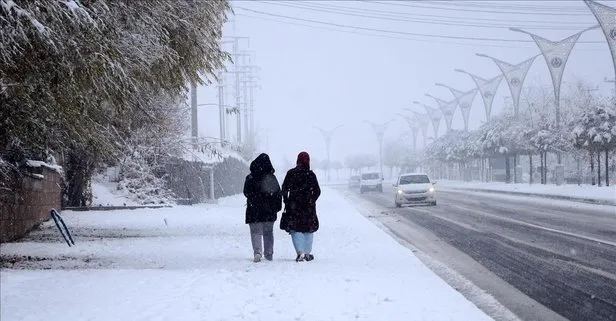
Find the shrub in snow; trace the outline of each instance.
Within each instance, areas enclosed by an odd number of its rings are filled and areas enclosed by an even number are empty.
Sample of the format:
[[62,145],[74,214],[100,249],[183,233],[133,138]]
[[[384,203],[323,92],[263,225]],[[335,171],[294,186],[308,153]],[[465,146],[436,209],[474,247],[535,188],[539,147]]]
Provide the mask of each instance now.
[[571,133],[571,138],[577,148],[596,151],[611,150],[616,148],[616,107],[611,103],[605,102],[592,105],[578,113],[578,117],[572,125],[573,129]]
[[122,164],[120,174],[120,179],[118,183],[118,190],[124,190],[129,193],[128,197],[134,201],[141,204],[150,204],[169,203],[173,198],[172,192],[166,187],[166,182],[163,176],[156,176],[156,164],[152,164],[148,161],[147,148],[137,148],[132,155],[125,158]]

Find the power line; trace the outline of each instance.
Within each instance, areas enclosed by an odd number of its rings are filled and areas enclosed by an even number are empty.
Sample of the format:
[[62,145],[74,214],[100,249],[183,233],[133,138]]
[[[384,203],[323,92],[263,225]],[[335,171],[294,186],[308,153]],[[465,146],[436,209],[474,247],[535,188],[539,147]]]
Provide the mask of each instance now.
[[[524,40],[506,39],[494,38],[474,37],[470,37],[446,35],[429,34],[408,32],[402,31],[381,29],[356,26],[333,23],[310,19],[306,19],[302,18],[283,15],[240,7],[234,7],[237,9],[258,14],[300,21],[313,23],[323,25],[335,26],[336,27],[345,28],[389,34],[433,38],[450,39],[472,41],[489,41],[494,42],[517,43],[534,43],[534,40]],[[601,41],[580,41],[577,43],[604,43]]]
[[420,39],[379,34],[349,30],[338,29],[319,26],[287,21],[280,20],[258,16],[247,15],[245,14],[237,13],[234,15],[250,18],[281,23],[285,24],[301,26],[315,29],[354,34],[359,35],[370,36],[378,38],[400,40],[415,41],[429,43],[446,44],[450,44],[466,46],[494,47],[522,49],[533,49],[533,46],[517,46],[492,44],[475,44],[467,42],[440,41],[436,40]]
[[[481,47],[500,48],[523,49],[532,49],[537,48],[534,46],[521,45],[491,44],[480,43],[479,44],[466,41],[460,42],[426,39],[420,39],[407,37],[387,35],[356,31],[332,28],[301,23],[281,20],[260,16],[254,16],[240,13],[236,13],[235,16],[240,16],[264,21],[268,21],[311,28],[314,29],[330,31],[374,37],[383,39],[402,40],[426,43],[447,44],[462,46]],[[579,50],[589,52],[596,52],[600,50],[586,49],[576,49]]]
[[563,6],[556,6],[534,5],[516,5],[509,3],[505,4],[501,3],[491,3],[467,1],[459,2],[461,1],[427,1],[427,2],[439,4],[443,5],[456,6],[470,7],[492,9],[505,9],[521,11],[528,10],[535,14],[538,11],[549,11],[570,12],[577,13],[588,12],[587,8],[576,8],[572,7],[566,8]]
[[[369,3],[373,3],[383,5],[402,7],[407,7],[429,9],[439,10],[458,11],[468,12],[483,13],[500,14],[521,15],[525,15],[532,14],[532,12],[514,11],[481,10],[464,8],[460,8],[444,7],[446,6],[439,7],[427,5],[415,1],[412,3],[388,3],[377,1],[369,1]],[[543,15],[558,16],[588,16],[593,14],[589,12],[585,13],[568,13],[558,12],[558,10],[554,10],[555,12],[550,12],[542,13]]]
[[[445,22],[457,22],[452,20],[462,20],[459,22],[475,22],[479,21],[494,22],[500,22],[498,23],[508,22],[512,24],[520,24],[529,23],[548,24],[553,23],[556,21],[542,20],[523,20],[499,19],[495,19],[476,17],[464,17],[448,16],[429,14],[403,12],[397,11],[398,12],[384,10],[356,8],[351,7],[328,4],[327,5],[319,3],[310,2],[301,2],[301,5],[305,6],[309,6],[332,10],[337,9],[359,13],[377,14],[382,16],[393,17],[400,17],[404,18],[413,17],[429,18],[435,20],[432,18],[446,19]],[[276,1],[276,3],[292,4],[298,6],[300,2],[296,1]],[[575,24],[579,24],[583,27],[588,25],[588,22],[568,22],[568,25]],[[593,22],[595,20],[590,16],[589,16]],[[263,4],[268,2],[259,2]],[[555,30],[559,28],[555,26]]]
[[[392,15],[370,14],[359,13],[346,9],[328,8],[324,6],[300,4],[296,3],[286,3],[281,1],[271,2],[263,1],[262,4],[310,10],[319,12],[323,12],[348,16],[363,17],[391,21],[409,22],[436,25],[460,26],[469,27],[499,29],[509,29],[512,24],[495,24],[493,23],[483,24],[464,22],[459,22],[442,20],[410,18],[397,17]],[[579,29],[578,27],[569,25],[570,26],[547,26],[525,25],[515,24],[521,28],[530,29],[544,29],[575,30]]]

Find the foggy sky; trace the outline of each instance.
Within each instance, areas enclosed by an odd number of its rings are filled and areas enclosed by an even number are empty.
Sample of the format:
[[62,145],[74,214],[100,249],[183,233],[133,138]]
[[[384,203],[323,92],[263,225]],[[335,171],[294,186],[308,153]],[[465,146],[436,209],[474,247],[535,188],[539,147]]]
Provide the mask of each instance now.
[[[534,43],[503,43],[441,39],[363,31],[263,15],[239,9],[246,8],[280,15],[346,25],[407,32],[468,37],[531,40],[529,36],[511,31],[503,27],[465,27],[357,17],[346,14],[321,12],[291,7],[296,3],[306,6],[335,6],[368,10],[409,14],[409,19],[422,14],[449,17],[464,17],[464,23],[472,24],[476,18],[501,20],[497,24],[523,28],[531,25],[568,26],[568,30],[525,29],[552,40],[560,40],[598,23],[582,1],[474,1],[473,4],[522,5],[572,8],[582,15],[549,16],[536,14],[520,15],[406,7],[411,2],[390,2],[386,4],[346,1],[297,2],[267,1],[233,1],[236,14],[225,27],[226,36],[250,36],[249,50],[256,52],[260,90],[255,90],[255,104],[258,127],[269,136],[269,151],[264,140],[258,152],[268,152],[277,164],[284,158],[294,161],[298,152],[306,150],[316,159],[326,159],[326,149],[322,136],[313,126],[329,129],[341,124],[345,126],[335,134],[332,141],[331,159],[343,161],[348,153],[378,153],[374,131],[364,121],[384,122],[395,118],[385,135],[385,141],[394,139],[408,129],[406,122],[395,114],[404,113],[403,108],[412,108],[424,114],[424,109],[411,103],[414,99],[436,108],[435,101],[423,94],[428,93],[447,101],[454,99],[448,89],[434,86],[437,81],[463,91],[476,87],[469,76],[455,72],[455,68],[464,69],[484,78],[492,78],[501,72],[490,59],[476,57],[475,53],[482,53],[516,64],[540,52]],[[574,47],[564,72],[561,96],[580,78],[599,89],[599,93],[608,95],[614,84],[604,83],[604,78],[614,79],[612,59],[602,30],[596,29],[583,34],[579,41],[601,41],[597,44],[579,43]],[[218,111],[213,107],[199,109],[200,136],[219,137]],[[523,86],[553,86],[544,58],[538,57],[532,66]],[[476,95],[471,112],[469,129],[477,128],[486,118],[481,97]],[[511,94],[504,79],[496,94],[491,115],[502,113],[505,97]],[[216,88],[212,87],[199,87],[198,103],[217,103]],[[453,129],[463,129],[462,117],[458,108],[453,121]],[[334,30],[368,33],[409,39],[392,39],[342,32]],[[232,83],[227,89],[227,104],[234,104]],[[469,10],[487,10],[502,11],[511,9],[489,9],[470,6]],[[421,1],[422,6],[435,6],[439,2]],[[443,119],[440,126],[440,135],[447,130]],[[599,1],[614,8],[616,1]],[[235,120],[229,130],[235,136]],[[525,22],[548,20],[549,24]],[[306,24],[314,27],[293,25],[289,23]],[[423,146],[420,134],[417,146]],[[241,49],[249,49],[244,41]]]

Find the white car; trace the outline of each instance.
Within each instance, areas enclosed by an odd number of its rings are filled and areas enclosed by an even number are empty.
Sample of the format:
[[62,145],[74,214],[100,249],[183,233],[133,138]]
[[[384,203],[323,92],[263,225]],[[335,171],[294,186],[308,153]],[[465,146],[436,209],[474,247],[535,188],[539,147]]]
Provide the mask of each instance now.
[[394,185],[396,187],[395,194],[395,202],[396,208],[406,204],[429,204],[433,206],[437,204],[436,195],[435,182],[432,182],[427,174],[423,173],[406,173],[400,175]]
[[375,172],[371,172],[369,173],[363,173],[360,178],[360,193],[364,194],[362,193],[369,191],[374,191],[383,192],[382,183],[383,183],[383,179],[379,173]]

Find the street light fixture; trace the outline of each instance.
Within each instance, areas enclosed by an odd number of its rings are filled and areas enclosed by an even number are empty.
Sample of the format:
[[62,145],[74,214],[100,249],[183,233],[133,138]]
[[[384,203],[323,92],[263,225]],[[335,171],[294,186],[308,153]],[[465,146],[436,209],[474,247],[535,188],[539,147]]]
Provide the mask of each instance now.
[[[555,98],[556,118],[556,123],[557,129],[560,129],[561,124],[560,101],[560,89],[565,66],[572,50],[582,33],[600,27],[597,25],[579,32],[559,41],[552,41],[521,29],[517,28],[510,28],[511,31],[527,34],[533,39],[540,50],[548,66],[552,80]],[[562,163],[562,153],[558,151],[557,156],[558,164],[556,169],[556,182],[559,186],[564,183],[564,166]]]
[[440,123],[442,116],[442,111],[438,108],[433,108],[422,103],[418,101],[413,101],[414,104],[421,106],[425,109],[428,116],[433,125],[434,139],[437,139]]
[[327,180],[330,181],[330,168],[331,164],[330,153],[331,141],[334,133],[344,125],[337,125],[339,126],[332,128],[334,129],[326,130],[315,126],[313,127],[320,131],[324,139],[326,146],[327,159],[327,163],[326,170]]
[[[597,20],[604,34],[610,50],[613,62],[614,72],[616,78],[616,19],[613,17],[616,17],[616,8],[611,7],[597,2],[593,0],[584,0],[584,1]],[[614,81],[615,87],[616,85],[616,81]]]
[[475,97],[477,93],[477,87],[469,91],[465,92],[460,91],[451,87],[440,83],[436,83],[435,85],[449,89],[454,97],[455,97],[462,113],[464,122],[464,128],[468,133],[470,110]]
[[510,89],[514,107],[514,112],[516,117],[518,116],[519,108],[519,100],[524,81],[532,64],[538,55],[536,55],[516,65],[514,65],[484,54],[478,53],[477,56],[492,59],[499,68],[504,76],[508,84]]
[[380,172],[382,178],[383,176],[383,172],[382,151],[382,147],[384,135],[385,132],[390,123],[394,120],[390,120],[380,124],[369,121],[365,121],[365,123],[370,124],[373,129],[376,135],[379,146],[379,160]]
[[486,116],[486,121],[489,121],[491,117],[491,111],[494,98],[497,90],[504,76],[501,74],[488,80],[485,79],[460,69],[455,69],[455,71],[469,75],[473,80],[483,99]]
[[417,121],[422,132],[423,140],[423,147],[425,148],[427,145],[427,135],[428,127],[430,123],[430,118],[428,114],[418,112],[409,108],[404,108],[404,110],[411,112],[414,116]]
[[455,110],[458,104],[456,99],[453,100],[448,102],[438,98],[430,94],[425,94],[425,96],[429,97],[435,100],[437,104],[440,108],[446,121],[447,131],[447,133],[451,131],[453,116],[455,112]]
[[415,153],[417,150],[417,136],[419,129],[418,123],[416,119],[399,113],[397,113],[397,115],[404,119],[411,130],[413,142],[413,152]]

